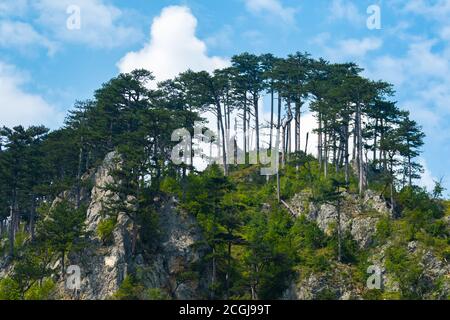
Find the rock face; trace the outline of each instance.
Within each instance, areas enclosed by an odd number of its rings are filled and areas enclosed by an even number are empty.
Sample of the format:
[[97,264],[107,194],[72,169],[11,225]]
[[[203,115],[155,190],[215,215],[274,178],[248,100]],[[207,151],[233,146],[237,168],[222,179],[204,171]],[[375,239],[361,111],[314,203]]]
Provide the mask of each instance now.
[[[393,244],[389,242],[381,247],[370,247],[373,243],[377,225],[381,218],[393,218],[389,207],[383,198],[371,191],[367,191],[361,200],[356,195],[344,194],[341,209],[341,227],[344,232],[348,231],[361,249],[368,249],[371,253],[367,260],[381,271],[381,284],[385,293],[396,293],[400,290],[399,285],[394,279],[393,275],[388,273],[385,266],[386,256],[386,250]],[[305,274],[298,274],[298,277],[284,294],[284,299],[298,299],[302,300],[321,299],[335,299],[339,300],[356,299],[362,299],[365,289],[365,283],[357,283],[351,273],[351,267],[336,262],[331,270],[324,272]],[[407,244],[408,254],[418,258],[418,264],[422,270],[419,287],[424,291],[420,295],[425,299],[447,299],[450,295],[450,265],[447,261],[440,259],[429,249],[416,240]],[[309,221],[316,222],[319,228],[327,234],[331,233],[338,220],[338,212],[336,206],[332,204],[317,204],[309,202],[310,194],[298,194],[290,201],[289,205],[299,215],[305,215]],[[436,287],[436,282],[441,283]]]
[[319,273],[312,273],[303,277],[297,282],[292,284],[284,294],[283,299],[288,300],[362,300],[362,288],[360,284],[358,287],[353,278],[350,270],[347,266],[339,264],[331,272]]
[[[390,216],[390,211],[385,200],[370,190],[365,193],[364,199],[359,199],[356,195],[344,194],[344,199],[341,206],[341,228],[343,232],[349,231],[361,248],[367,248],[372,242],[376,230],[376,226],[380,218]],[[338,211],[336,206],[332,204],[317,204],[309,202],[307,194],[298,194],[290,201],[290,205],[299,215],[305,214],[310,221],[316,222],[320,229],[329,235],[332,231],[333,226],[336,226],[338,219]]]
[[124,213],[118,213],[117,223],[110,244],[105,245],[97,235],[97,228],[102,218],[102,211],[107,200],[115,197],[110,191],[106,190],[107,185],[113,182],[111,172],[119,163],[116,153],[111,153],[106,156],[104,163],[97,169],[93,178],[94,184],[87,212],[86,225],[90,235],[88,247],[80,253],[69,257],[70,264],[79,266],[81,270],[81,290],[75,294],[61,286],[60,291],[64,298],[71,299],[75,298],[79,299],[96,300],[106,299],[110,297],[119,289],[120,285],[130,271],[141,272],[144,278],[145,287],[161,289],[175,298],[182,299],[188,299],[195,298],[199,287],[197,283],[176,283],[175,277],[187,269],[194,262],[199,259],[199,254],[190,247],[202,237],[200,231],[196,226],[195,219],[188,215],[177,211],[175,199],[159,200],[160,208],[158,212],[159,227],[162,235],[157,254],[136,253],[135,255],[131,255],[132,237],[132,220]]
[[162,288],[176,299],[192,299],[198,297],[202,285],[202,281],[187,281],[183,283],[180,279],[180,275],[189,270],[189,265],[198,261],[201,255],[201,251],[197,250],[193,250],[192,246],[197,242],[201,240],[201,233],[194,218],[176,208],[177,202],[172,198],[163,205],[159,215],[159,223],[162,233],[161,245],[158,253],[149,258],[151,259],[146,264],[138,255],[136,262],[141,268],[145,285],[152,288]]
[[[421,295],[423,299],[440,300],[447,300],[450,295],[450,264],[445,261],[440,259],[431,251],[417,241],[412,241],[407,244],[408,253],[409,255],[418,257],[418,263],[422,271],[419,281],[418,287],[422,288],[424,292]],[[385,291],[390,292],[397,292],[400,290],[398,284],[388,272],[385,267],[386,251],[392,244],[388,242],[387,244],[379,248],[376,253],[372,255],[369,259],[372,263],[380,268],[382,279],[382,285]],[[435,284],[437,279],[441,279],[440,284],[437,288]]]

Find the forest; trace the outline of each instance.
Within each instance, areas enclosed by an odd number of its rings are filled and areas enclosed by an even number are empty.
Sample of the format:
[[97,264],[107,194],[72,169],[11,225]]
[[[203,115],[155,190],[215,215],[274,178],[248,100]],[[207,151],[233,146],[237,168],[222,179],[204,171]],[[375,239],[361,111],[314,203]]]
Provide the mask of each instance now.
[[[88,235],[85,224],[87,205],[83,193],[92,187],[86,178],[102,163],[106,155],[113,151],[120,155],[120,167],[113,172],[114,182],[107,188],[118,197],[109,200],[96,236],[107,244],[117,223],[117,212],[125,212],[132,222],[132,257],[144,252],[151,254],[159,250],[158,208],[154,197],[175,197],[179,203],[179,208],[194,216],[203,234],[203,241],[194,245],[204,247],[207,253],[187,271],[178,275],[179,283],[194,281],[207,274],[207,285],[198,296],[207,299],[279,299],[298,273],[327,272],[338,266],[350,268],[353,281],[365,284],[368,250],[361,250],[349,234],[341,230],[339,215],[349,194],[363,199],[369,189],[383,196],[392,218],[379,220],[372,248],[388,244],[385,266],[400,285],[396,294],[375,290],[364,290],[363,297],[369,299],[418,299],[429,297],[449,299],[435,294],[448,278],[441,277],[429,286],[423,286],[421,280],[423,271],[417,257],[409,255],[406,247],[410,241],[419,241],[445,261],[450,258],[449,202],[443,198],[444,188],[438,180],[433,191],[418,187],[423,169],[418,160],[425,137],[421,127],[406,110],[396,104],[393,85],[385,82],[366,79],[361,68],[353,63],[338,64],[312,57],[307,53],[298,52],[281,59],[271,54],[256,55],[245,53],[232,57],[230,67],[209,73],[188,70],[173,79],[157,83],[149,70],[136,70],[128,74],[120,74],[102,85],[90,100],[75,102],[60,129],[50,130],[43,126],[0,128],[0,269],[12,266],[7,276],[0,280],[0,299],[53,299],[58,282],[63,281],[70,254],[89,246]],[[172,141],[172,132],[183,127],[193,134],[195,122],[203,122],[206,130],[205,112],[213,115],[219,159],[202,171],[193,166],[193,149],[184,163],[176,164],[171,161],[172,150],[179,141]],[[335,205],[338,213],[337,224],[329,235],[304,216],[296,217],[289,200],[300,192],[308,194],[308,202]],[[139,273],[130,272],[111,299],[176,299],[174,291],[146,287],[140,282]],[[260,165],[236,164],[228,160],[241,149],[247,159],[253,151],[259,161],[261,149],[271,150],[280,140],[278,174],[267,178],[259,174]],[[304,132],[302,116],[310,111],[317,123],[313,132]],[[255,139],[250,135],[237,135],[232,147],[226,134],[233,129],[242,132],[253,131]],[[260,112],[262,99],[269,102],[270,120],[264,119]],[[300,139],[317,135],[317,146]],[[334,299],[333,293],[324,291],[319,298]],[[64,197],[68,190],[72,196]]]

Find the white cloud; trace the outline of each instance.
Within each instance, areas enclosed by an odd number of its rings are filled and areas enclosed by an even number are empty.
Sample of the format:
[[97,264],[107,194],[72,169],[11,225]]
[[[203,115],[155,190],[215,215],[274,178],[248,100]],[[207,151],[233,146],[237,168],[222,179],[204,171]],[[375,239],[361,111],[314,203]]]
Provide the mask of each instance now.
[[0,22],[0,47],[5,47],[9,48],[13,47],[23,51],[32,46],[41,46],[47,49],[49,55],[54,54],[57,46],[56,44],[37,32],[31,25],[26,23],[15,21],[4,20]]
[[441,38],[444,40],[450,41],[450,26],[446,26],[441,29],[440,34]]
[[427,18],[431,19],[444,20],[448,21],[448,18],[450,14],[450,0],[425,1],[423,0],[407,0],[404,9],[407,12],[411,12],[420,15],[422,15]]
[[21,16],[27,11],[28,7],[28,0],[12,0],[6,1],[2,0],[0,3],[0,16]]
[[63,118],[63,114],[59,112],[42,98],[38,95],[32,94],[27,92],[23,89],[23,85],[27,82],[28,78],[25,74],[20,72],[13,66],[4,63],[0,61],[0,114],[2,115],[0,119],[0,126],[6,126],[10,127],[18,125],[22,125],[26,126],[43,124],[52,127],[61,124]]
[[206,44],[210,47],[223,48],[232,47],[233,43],[232,42],[233,28],[229,25],[225,25],[220,31],[210,36],[205,40]]
[[288,7],[284,7],[279,0],[245,0],[246,7],[251,13],[256,14],[269,14],[273,17],[274,16],[281,19],[284,22],[288,24],[294,24],[295,18],[296,9]]
[[423,175],[422,173],[421,178],[418,183],[420,187],[425,187],[430,193],[433,189],[435,184],[435,181],[439,181],[433,175],[430,169],[429,168],[425,158],[419,158],[418,160],[419,164],[421,164],[424,170]]
[[349,1],[341,0],[333,0],[330,7],[330,14],[331,12],[330,19],[335,20],[341,19],[346,20],[353,24],[360,24],[365,27],[364,21],[365,21],[364,17],[361,14],[355,4]]
[[[38,23],[51,33],[54,38],[60,41],[83,44],[91,47],[110,48],[132,43],[140,39],[141,33],[136,29],[128,26],[121,22],[124,17],[122,10],[112,5],[105,4],[103,0],[38,0],[32,3],[34,7],[38,12],[39,18],[37,19]],[[73,30],[67,28],[67,19],[71,16],[67,12],[67,8],[74,5],[80,7],[81,28]]]
[[362,60],[369,52],[377,50],[381,48],[383,44],[383,40],[376,37],[367,37],[360,39],[352,38],[339,40],[332,44],[330,44],[331,40],[331,35],[328,33],[321,33],[314,38],[311,42],[322,49],[322,55],[334,62],[343,62],[352,59],[352,60],[357,59]]
[[383,41],[379,38],[371,37],[367,37],[362,39],[348,39],[342,40],[338,42],[338,47],[337,49],[340,55],[347,57],[361,57],[365,56],[368,52],[373,51],[378,49],[382,47]]
[[386,81],[393,84],[397,88],[402,85],[404,82],[408,80],[407,76],[403,73],[404,64],[395,58],[390,56],[382,56],[373,60],[373,65],[377,67],[373,67],[369,74],[370,77],[375,80],[381,80]]
[[221,57],[209,56],[208,57],[206,43],[196,37],[197,20],[193,15],[189,8],[184,6],[171,6],[163,9],[160,15],[154,19],[151,28],[151,37],[148,43],[140,50],[136,52],[130,52],[123,57],[117,64],[120,72],[129,72],[138,68],[143,68],[152,71],[158,81],[164,80],[175,77],[180,73],[189,69],[196,71],[206,70],[210,72],[218,68],[222,68],[229,65],[229,61]]

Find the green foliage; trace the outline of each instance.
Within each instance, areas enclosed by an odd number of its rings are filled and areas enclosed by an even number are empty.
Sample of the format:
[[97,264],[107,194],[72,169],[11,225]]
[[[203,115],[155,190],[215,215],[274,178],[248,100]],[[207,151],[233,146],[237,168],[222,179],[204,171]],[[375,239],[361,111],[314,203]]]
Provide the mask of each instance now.
[[244,228],[244,238],[248,244],[245,251],[243,259],[244,267],[244,277],[248,279],[250,285],[257,293],[258,299],[274,299],[280,296],[282,292],[286,289],[293,274],[293,267],[295,263],[295,253],[292,249],[291,244],[291,239],[289,232],[291,222],[288,215],[284,212],[275,212],[266,215],[262,214],[255,214]]
[[428,193],[423,189],[415,187],[406,187],[398,194],[398,202],[402,209],[403,215],[407,223],[407,236],[409,240],[416,240],[419,232],[426,230],[432,233],[436,236],[438,232],[445,232],[445,228],[439,228],[439,223],[436,224],[436,219],[441,219],[444,215],[444,207],[438,200],[432,199]]
[[[341,262],[349,264],[357,263],[360,252],[357,242],[353,238],[350,232],[348,231],[342,235],[341,244]],[[333,235],[329,242],[329,246],[333,249],[337,257],[338,247],[338,238],[336,228],[334,228]]]
[[60,254],[61,264],[61,272],[65,273],[65,255],[70,252],[76,252],[85,248],[87,244],[85,239],[86,234],[84,221],[86,217],[86,210],[84,207],[76,208],[66,200],[64,200],[51,207],[47,205],[43,205],[39,210],[43,218],[39,222],[37,226],[37,241],[43,243],[54,252]]
[[0,300],[20,300],[21,298],[21,294],[20,289],[18,283],[14,280],[10,278],[5,278],[0,280]]
[[170,297],[160,289],[158,288],[150,288],[149,290],[148,288],[146,292],[147,300],[159,300],[157,301],[166,300],[170,300]]
[[19,249],[23,246],[29,235],[25,232],[24,231],[20,231],[16,233],[14,245],[15,249],[15,251]]
[[181,192],[180,183],[175,178],[171,177],[165,177],[161,183],[160,186],[160,191],[169,194],[175,194],[179,195]]
[[317,300],[325,300],[323,301],[332,300],[337,300],[337,293],[335,290],[329,289],[322,289],[317,295]]
[[116,219],[111,217],[111,218],[104,219],[99,222],[97,229],[97,233],[101,240],[105,243],[107,243],[113,240],[113,232],[115,228],[117,223]]
[[120,286],[117,292],[113,294],[113,299],[120,300],[139,300],[140,297],[144,289],[142,286],[138,285],[135,279],[131,276],[127,276],[123,281]]
[[26,300],[51,300],[54,296],[55,287],[56,285],[53,280],[49,279],[45,279],[42,283],[41,285],[38,283],[34,283],[28,291],[26,292],[25,297]]
[[403,299],[419,299],[425,290],[422,286],[422,282],[420,280],[423,270],[420,264],[420,258],[409,254],[406,248],[402,247],[391,246],[386,252],[386,259],[385,264],[387,271],[394,275],[399,284],[401,294]]
[[[63,270],[66,255],[87,247],[85,227],[86,210],[81,202],[82,190],[92,188],[92,179],[82,179],[101,163],[108,152],[117,151],[116,167],[110,172],[113,180],[106,188],[112,196],[105,201],[105,218],[98,224],[97,235],[106,243],[111,241],[119,212],[125,214],[131,223],[131,255],[154,253],[159,247],[160,231],[157,211],[170,194],[180,200],[180,209],[194,215],[203,233],[203,240],[192,247],[206,252],[196,264],[176,275],[172,298],[181,284],[207,276],[208,298],[278,299],[297,272],[328,272],[340,262],[356,268],[357,282],[362,280],[368,252],[361,252],[349,233],[342,233],[336,224],[330,237],[324,234],[317,225],[303,217],[293,218],[275,197],[277,182],[260,174],[261,165],[212,165],[200,174],[188,164],[174,164],[170,157],[176,142],[172,140],[173,130],[184,127],[191,133],[202,112],[213,111],[220,127],[234,110],[245,120],[255,121],[256,136],[259,140],[259,101],[264,91],[277,95],[281,106],[279,118],[297,126],[306,98],[320,125],[314,132],[321,135],[320,158],[316,159],[295,147],[296,152],[285,154],[286,162],[280,170],[280,196],[286,200],[301,192],[311,202],[333,205],[340,214],[344,204],[344,193],[362,193],[365,186],[360,185],[357,172],[353,173],[344,152],[348,154],[351,135],[355,136],[355,152],[373,152],[373,161],[367,164],[370,187],[395,200],[398,221],[382,218],[377,225],[376,246],[391,241],[395,244],[387,251],[386,266],[400,281],[402,297],[420,297],[418,260],[401,247],[409,240],[418,240],[433,249],[439,257],[448,258],[450,254],[448,225],[441,219],[450,213],[450,205],[441,200],[443,188],[438,182],[432,196],[412,183],[420,177],[422,167],[415,161],[423,144],[424,135],[419,125],[388,99],[393,92],[389,83],[369,81],[361,76],[362,69],[353,63],[337,64],[311,58],[309,54],[298,52],[282,59],[269,54],[259,56],[247,53],[232,57],[232,67],[210,73],[188,71],[175,78],[158,84],[156,90],[149,89],[153,76],[148,70],[137,70],[116,76],[96,91],[93,100],[76,103],[61,129],[50,132],[44,127],[0,128],[0,221],[12,214],[24,231],[24,222],[32,229],[37,220],[36,238],[19,231],[8,247],[1,250],[15,259],[12,278],[0,281],[0,296],[13,299],[46,299],[51,297],[54,284],[49,280],[50,266],[57,254]],[[145,288],[139,277],[126,277],[114,297],[121,300],[138,299],[166,299],[166,294],[157,288]],[[68,191],[73,203],[58,200],[54,206],[49,205],[64,191]],[[337,293],[325,290],[319,294],[319,299],[334,299]],[[379,293],[367,292],[366,297],[380,298]]]
[[387,217],[382,217],[378,222],[376,228],[375,239],[377,244],[384,244],[391,235],[393,230],[392,229],[392,224],[391,220]]
[[381,290],[373,289],[372,290],[368,290],[363,293],[363,299],[366,300],[372,301],[377,300],[382,300],[383,298],[383,294]]

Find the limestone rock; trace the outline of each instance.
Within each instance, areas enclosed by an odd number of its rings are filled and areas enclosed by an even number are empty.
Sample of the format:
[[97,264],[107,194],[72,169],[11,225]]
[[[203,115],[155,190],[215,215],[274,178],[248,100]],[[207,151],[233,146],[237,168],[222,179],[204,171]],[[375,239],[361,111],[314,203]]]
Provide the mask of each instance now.
[[105,206],[104,202],[117,197],[105,188],[114,181],[111,172],[121,163],[117,154],[113,152],[107,155],[103,163],[96,171],[93,178],[94,184],[88,205],[86,222],[87,230],[90,231],[89,244],[81,253],[69,256],[69,264],[81,266],[81,290],[75,294],[65,288],[64,284],[60,283],[61,296],[66,299],[75,299],[100,300],[109,298],[117,291],[128,273],[132,271],[140,273],[146,287],[162,289],[175,298],[186,299],[195,298],[198,294],[199,284],[194,282],[184,283],[176,283],[177,276],[188,269],[191,264],[199,259],[199,251],[192,250],[192,245],[201,239],[201,233],[194,218],[186,213],[178,212],[176,199],[155,199],[161,207],[157,211],[159,222],[159,226],[162,236],[156,253],[141,252],[132,254],[132,220],[124,213],[118,213],[117,223],[110,243],[104,244],[97,235],[98,224],[103,218],[102,212]]

